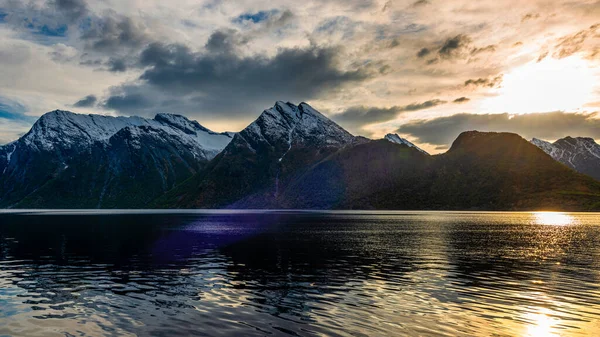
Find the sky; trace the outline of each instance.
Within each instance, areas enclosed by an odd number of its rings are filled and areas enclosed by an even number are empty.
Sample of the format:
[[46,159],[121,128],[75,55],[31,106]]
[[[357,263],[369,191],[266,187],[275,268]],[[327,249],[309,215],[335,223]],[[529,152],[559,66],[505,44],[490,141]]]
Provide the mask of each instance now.
[[28,131],[37,118],[50,110],[61,109],[81,113],[153,117],[158,111],[185,115],[214,131],[240,131],[277,100],[308,103],[354,134],[379,139],[387,133],[397,133],[433,153],[445,152],[460,132],[470,130],[516,132],[528,139],[535,137],[552,141],[567,136],[600,137],[600,0],[583,0],[459,0],[453,1],[431,0],[241,0],[231,1],[209,0],[0,0],[0,145],[12,141]]

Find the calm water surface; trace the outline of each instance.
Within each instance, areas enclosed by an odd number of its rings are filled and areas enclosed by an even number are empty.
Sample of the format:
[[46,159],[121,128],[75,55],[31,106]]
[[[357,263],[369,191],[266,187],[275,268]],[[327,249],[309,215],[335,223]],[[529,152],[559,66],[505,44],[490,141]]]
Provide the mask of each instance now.
[[600,214],[403,212],[399,213],[178,213],[170,214],[148,213],[25,212],[0,214],[0,336],[252,336],[279,335],[308,336],[600,336]]

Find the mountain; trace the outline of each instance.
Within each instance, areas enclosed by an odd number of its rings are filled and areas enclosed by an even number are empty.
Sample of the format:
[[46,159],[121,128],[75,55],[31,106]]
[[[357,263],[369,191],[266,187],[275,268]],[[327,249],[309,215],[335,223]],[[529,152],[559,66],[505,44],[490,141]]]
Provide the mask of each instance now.
[[313,207],[351,209],[404,209],[509,210],[587,210],[600,208],[600,183],[560,164],[518,135],[509,133],[491,133],[471,131],[460,134],[448,152],[440,155],[429,156],[407,145],[393,144],[386,140],[372,141],[345,148],[317,164],[291,185],[287,198],[291,201],[290,208]]
[[414,148],[422,152],[423,153],[428,154],[427,152],[421,149],[415,145],[411,142],[403,138],[396,134],[390,134],[392,133],[388,134],[383,138],[393,143],[406,145],[406,146]]
[[300,209],[429,209],[520,210],[556,209],[567,210],[587,210],[600,208],[600,183],[557,162],[541,150],[518,135],[509,133],[466,132],[459,135],[447,153],[431,156],[397,135],[389,135],[385,139],[373,140],[353,136],[306,104],[295,105],[278,101],[273,108],[265,110],[257,120],[235,136],[231,143],[201,171],[157,201],[156,207],[197,208],[277,208]]
[[213,132],[182,116],[169,114],[158,114],[153,120],[137,117],[114,117],[98,115],[83,115],[57,110],[43,115],[33,126],[31,130],[17,141],[0,147],[0,207],[61,208],[86,208],[143,207],[147,203],[200,170],[232,140],[233,134]]
[[53,111],[42,116],[27,134],[16,141],[0,147],[0,208],[258,208],[313,209],[416,209],[483,210],[600,210],[600,182],[555,160],[560,157],[584,173],[585,164],[595,158],[597,144],[586,138],[567,138],[552,144],[536,140],[531,143],[516,134],[469,131],[460,134],[446,154],[430,155],[397,135],[389,134],[384,139],[374,140],[354,136],[307,104],[296,105],[279,101],[239,133],[215,133],[180,115],[158,114],[153,118],[82,115],[64,111]]
[[593,138],[575,137],[577,138],[568,137],[560,139],[553,143],[534,138],[530,141],[556,160],[568,166],[581,173],[586,174],[600,181],[600,145],[595,142]]
[[228,146],[202,171],[157,202],[159,206],[218,208],[222,207],[239,208],[267,208],[284,207],[286,201],[279,197],[285,191],[289,184],[312,165],[342,148],[356,141],[360,142],[363,138],[356,138],[306,103],[296,105],[279,101],[271,108],[264,110],[256,120],[236,135]]

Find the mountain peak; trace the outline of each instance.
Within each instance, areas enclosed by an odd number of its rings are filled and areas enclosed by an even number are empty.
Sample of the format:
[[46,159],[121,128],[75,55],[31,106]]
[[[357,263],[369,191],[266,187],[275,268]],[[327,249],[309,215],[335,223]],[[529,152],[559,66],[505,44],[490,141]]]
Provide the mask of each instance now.
[[307,144],[331,146],[338,146],[350,143],[355,137],[303,101],[299,106],[289,102],[277,101],[273,107],[264,110],[262,114],[252,123],[239,134],[247,143],[256,143],[265,142],[273,146],[281,147],[286,149],[293,144]]
[[568,136],[552,143],[534,138],[531,142],[549,155],[554,159],[582,173],[586,174],[600,180],[600,145],[595,142],[595,140],[589,137],[574,137]]
[[472,131],[466,131],[461,133],[452,144],[452,145],[448,152],[451,152],[459,150],[485,152],[502,151],[523,142],[527,143],[527,141],[517,134],[506,132],[483,132],[474,130]]
[[412,143],[406,139],[401,137],[397,134],[388,133],[384,138],[384,139],[396,144],[405,145],[416,149],[423,153],[428,154],[428,153]]

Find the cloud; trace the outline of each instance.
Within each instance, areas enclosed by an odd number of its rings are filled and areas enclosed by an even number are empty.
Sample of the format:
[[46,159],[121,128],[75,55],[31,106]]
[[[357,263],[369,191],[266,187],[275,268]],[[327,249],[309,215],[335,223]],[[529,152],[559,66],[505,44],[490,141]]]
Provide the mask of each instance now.
[[90,107],[94,106],[97,101],[97,97],[94,95],[89,95],[73,104],[74,107],[78,107],[81,108],[86,107]]
[[425,58],[425,57],[433,54],[433,58],[428,59],[425,64],[429,65],[436,64],[444,61],[467,60],[471,61],[472,57],[484,53],[494,53],[497,49],[497,45],[492,44],[482,47],[472,46],[472,40],[467,34],[460,34],[446,40],[442,45],[437,47],[422,47],[417,53],[417,58]]
[[471,51],[471,55],[477,55],[483,53],[488,53],[495,52],[497,48],[497,46],[495,45],[488,45],[488,46],[480,48],[473,48]]
[[274,56],[261,55],[244,56],[236,51],[245,41],[232,31],[216,31],[209,39],[203,51],[196,52],[181,44],[172,44],[152,43],[141,52],[137,66],[144,69],[138,80],[132,83],[112,88],[112,94],[104,100],[103,107],[127,113],[147,111],[148,107],[176,109],[188,109],[193,105],[196,110],[201,109],[210,113],[225,113],[233,115],[266,107],[276,100],[284,98],[291,101],[299,101],[312,99],[350,83],[359,83],[377,75],[382,65],[373,66],[369,64],[357,65],[346,70],[340,67],[339,57],[343,50],[337,47],[320,47],[312,45],[305,48],[280,48]]
[[432,52],[427,48],[421,48],[417,54],[417,57],[422,58],[430,54]]
[[540,16],[540,14],[538,13],[528,13],[522,17],[521,22],[525,22],[529,20],[534,20],[539,18]]
[[0,23],[5,23],[18,30],[26,31],[37,36],[40,41],[44,41],[42,37],[53,38],[66,37],[69,30],[69,25],[73,24],[85,16],[88,12],[87,4],[82,0],[51,0],[39,2],[31,2],[6,0],[0,6]]
[[50,2],[54,7],[64,15],[72,22],[74,22],[83,17],[88,13],[87,3],[83,0],[55,0]]
[[109,67],[108,70],[112,72],[123,72],[127,70],[127,65],[124,59],[111,57],[107,63],[108,67]]
[[465,113],[428,120],[418,120],[407,123],[398,128],[397,132],[411,136],[419,143],[426,143],[439,146],[449,145],[461,132],[471,130],[505,132],[514,132],[528,139],[535,137],[543,139],[553,140],[569,136],[600,138],[600,115],[596,113],[575,113],[553,112],[551,113],[533,113],[520,115],[502,114],[469,114]]
[[453,103],[459,104],[461,103],[465,103],[469,101],[470,101],[470,99],[466,97],[462,97],[458,98],[454,100],[453,99]]
[[386,108],[359,106],[350,107],[343,112],[332,116],[332,118],[346,127],[354,129],[359,129],[363,126],[371,124],[384,122],[392,120],[396,118],[402,113],[427,109],[448,103],[445,101],[437,99],[433,99],[424,102],[411,104],[403,106],[395,106]]
[[456,36],[447,40],[439,50],[438,53],[442,59],[450,59],[457,58],[461,57],[463,50],[467,48],[467,46],[471,43],[471,39],[466,35],[460,34]]
[[120,94],[114,94],[107,98],[102,104],[103,108],[121,111],[140,110],[146,108],[150,104],[149,99],[142,94],[138,93],[129,93],[125,90]]
[[113,53],[125,49],[133,49],[141,47],[151,40],[144,25],[137,20],[111,12],[106,12],[104,17],[98,17],[91,21],[82,34],[81,39],[86,42],[86,47],[91,50],[99,52],[106,52]]
[[411,6],[416,7],[424,6],[430,4],[430,1],[426,0],[419,0],[417,1]]
[[464,86],[466,87],[470,86],[475,87],[487,87],[491,88],[498,87],[501,85],[503,77],[502,75],[486,78],[469,79],[464,82]]
[[353,37],[361,24],[361,22],[356,21],[346,16],[335,16],[337,17],[328,18],[324,20],[319,24],[315,30],[315,32],[320,33],[324,33],[330,35],[340,33],[343,39],[349,39]]
[[[230,53],[235,52],[237,48],[247,43],[249,38],[243,36],[233,29],[229,29],[227,30],[218,30],[212,33],[204,47],[209,51],[215,53]],[[142,59],[148,59],[152,57],[152,53],[160,53],[164,54],[164,46],[158,44],[154,44],[143,52]],[[184,50],[177,46],[182,53],[190,53],[189,50]]]
[[19,121],[23,122],[27,121],[31,121],[33,119],[30,117],[25,115],[26,107],[20,103],[10,99],[5,98],[0,96],[0,118],[8,120]]
[[572,55],[582,50],[590,37],[594,37],[598,38],[600,36],[597,32],[600,27],[600,24],[594,24],[588,28],[580,31],[574,34],[566,36],[560,38],[556,46],[555,45],[556,51],[552,54],[556,58],[564,58]]
[[17,139],[26,133],[31,127],[31,123],[13,120],[0,117],[0,146],[8,143]]

